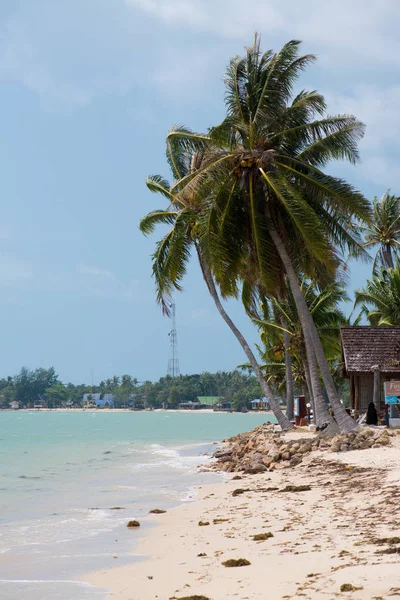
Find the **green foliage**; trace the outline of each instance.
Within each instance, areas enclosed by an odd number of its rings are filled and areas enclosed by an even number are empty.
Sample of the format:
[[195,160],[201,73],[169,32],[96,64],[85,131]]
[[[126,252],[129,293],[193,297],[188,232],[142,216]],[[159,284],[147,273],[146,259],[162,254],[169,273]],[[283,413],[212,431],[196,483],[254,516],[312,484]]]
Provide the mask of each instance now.
[[71,383],[65,384],[59,381],[53,368],[30,370],[23,368],[17,376],[0,379],[0,407],[7,408],[12,400],[18,400],[22,406],[31,407],[38,400],[37,393],[43,394],[50,409],[68,406],[81,407],[84,393],[88,394],[89,401],[95,393],[112,393],[114,407],[118,408],[175,407],[184,402],[194,401],[197,396],[220,396],[231,402],[235,394],[240,401],[238,410],[247,405],[249,400],[260,397],[261,391],[255,377],[238,371],[210,373],[206,372],[200,374],[184,375],[174,378],[168,376],[160,378],[157,382],[146,381],[140,384],[136,378],[129,375],[117,376],[101,381],[99,385],[88,386],[83,384],[75,385]]
[[400,197],[389,194],[389,189],[379,201],[376,197],[372,200],[373,212],[373,219],[371,223],[362,228],[365,238],[364,246],[368,248],[379,248],[374,262],[374,272],[377,272],[377,268],[380,266],[384,268],[394,268],[395,264],[395,259],[399,259],[400,239]]
[[397,259],[394,268],[381,268],[379,272],[375,270],[371,280],[367,280],[366,287],[355,291],[355,306],[362,306],[370,325],[387,325],[396,326],[400,325],[400,263]]

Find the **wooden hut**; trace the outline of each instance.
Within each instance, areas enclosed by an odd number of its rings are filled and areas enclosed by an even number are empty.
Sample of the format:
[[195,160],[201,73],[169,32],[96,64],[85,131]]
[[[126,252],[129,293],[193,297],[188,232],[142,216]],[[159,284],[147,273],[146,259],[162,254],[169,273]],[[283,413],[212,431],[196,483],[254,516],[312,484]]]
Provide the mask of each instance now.
[[340,331],[342,358],[344,374],[350,381],[350,390],[351,408],[354,408],[356,413],[365,412],[370,402],[374,402],[378,410],[384,409],[384,394],[383,385],[384,381],[400,380],[400,326],[393,327],[389,326],[343,326]]

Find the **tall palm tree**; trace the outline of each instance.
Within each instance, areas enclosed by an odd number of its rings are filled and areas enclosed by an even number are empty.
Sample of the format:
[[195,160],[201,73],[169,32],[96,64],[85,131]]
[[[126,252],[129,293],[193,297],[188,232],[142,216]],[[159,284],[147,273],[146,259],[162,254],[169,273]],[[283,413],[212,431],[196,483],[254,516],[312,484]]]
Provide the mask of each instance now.
[[[246,295],[255,295],[259,289],[265,294],[278,292],[284,272],[288,277],[303,328],[312,385],[317,386],[319,368],[339,425],[343,431],[351,429],[355,424],[341,405],[318,334],[299,285],[298,273],[319,281],[321,285],[333,279],[346,250],[359,257],[363,252],[356,222],[369,220],[369,203],[353,187],[342,180],[325,174],[321,169],[331,159],[346,159],[355,164],[358,159],[357,142],[363,136],[364,126],[352,115],[325,116],[326,105],[323,97],[316,92],[302,91],[292,99],[292,91],[299,73],[315,59],[312,55],[299,56],[299,41],[288,42],[277,55],[270,51],[262,54],[257,36],[253,45],[246,49],[246,56],[234,58],[228,68],[226,80],[226,97],[227,115],[222,124],[211,129],[198,168],[175,183],[172,189],[202,197],[203,215],[199,222],[199,236],[205,247],[204,260],[212,272],[223,296],[237,295],[242,281]],[[197,134],[180,132],[176,142],[185,147],[197,138]]]
[[381,266],[385,268],[393,268],[395,264],[394,258],[399,257],[400,241],[400,197],[390,194],[388,189],[379,201],[376,197],[372,200],[373,208],[373,218],[372,222],[362,228],[365,236],[365,241],[364,246],[373,248],[378,246],[378,251],[374,263],[374,270]]
[[355,306],[361,306],[371,325],[379,325],[400,326],[400,261],[397,259],[393,268],[386,269],[381,267],[380,271],[375,270],[371,280],[367,280],[366,288],[355,291]]
[[[263,375],[256,358],[247,341],[226,312],[220,300],[212,273],[204,258],[204,254],[209,254],[197,232],[202,214],[196,195],[180,189],[178,185],[172,186],[159,175],[148,177],[147,184],[150,191],[162,194],[170,203],[167,210],[154,210],[141,220],[140,227],[142,232],[147,235],[153,231],[156,225],[161,224],[173,225],[171,229],[158,243],[153,258],[153,274],[156,284],[156,292],[157,300],[162,306],[164,313],[169,314],[169,299],[173,290],[181,290],[181,282],[184,276],[191,249],[195,249],[206,286],[220,314],[242,347],[258,380],[263,393],[266,397],[282,430],[286,431],[292,428],[292,424],[283,413],[273,394],[272,390]],[[199,136],[194,140],[190,140],[190,133],[186,130],[181,129],[171,132],[167,139],[167,155],[173,174],[177,177],[183,178],[197,167],[201,160],[205,137]],[[183,131],[191,143],[184,145],[175,144],[174,135],[180,136]]]

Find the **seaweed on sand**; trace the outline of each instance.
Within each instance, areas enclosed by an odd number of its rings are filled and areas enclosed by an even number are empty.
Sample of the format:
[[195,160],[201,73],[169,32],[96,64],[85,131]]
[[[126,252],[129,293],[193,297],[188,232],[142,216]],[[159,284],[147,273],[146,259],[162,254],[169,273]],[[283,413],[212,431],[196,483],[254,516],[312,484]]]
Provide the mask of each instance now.
[[247,559],[240,558],[238,559],[230,559],[226,561],[225,561],[221,564],[226,567],[238,567],[247,566],[251,564]]
[[265,533],[257,534],[252,537],[253,541],[263,541],[268,539],[274,537],[272,533],[271,532],[267,532]]

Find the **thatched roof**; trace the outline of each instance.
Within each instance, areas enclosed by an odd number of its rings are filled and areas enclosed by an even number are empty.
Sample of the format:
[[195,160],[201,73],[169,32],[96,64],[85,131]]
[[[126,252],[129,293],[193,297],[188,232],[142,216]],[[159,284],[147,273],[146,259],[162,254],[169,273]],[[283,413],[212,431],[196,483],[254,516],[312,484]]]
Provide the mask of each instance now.
[[342,353],[346,374],[357,373],[371,373],[374,366],[378,365],[383,374],[400,374],[400,326],[393,327],[385,326],[374,327],[370,326],[343,326],[340,330]]

